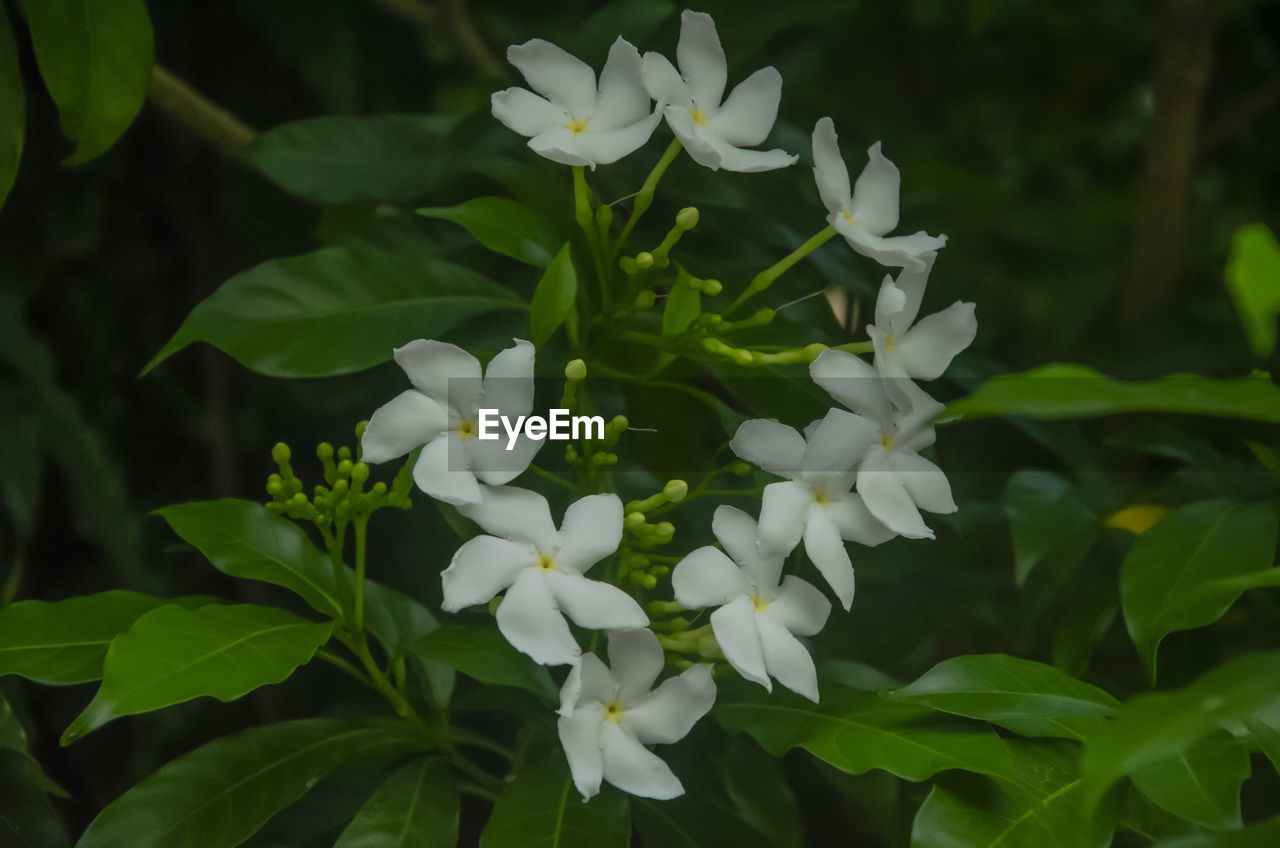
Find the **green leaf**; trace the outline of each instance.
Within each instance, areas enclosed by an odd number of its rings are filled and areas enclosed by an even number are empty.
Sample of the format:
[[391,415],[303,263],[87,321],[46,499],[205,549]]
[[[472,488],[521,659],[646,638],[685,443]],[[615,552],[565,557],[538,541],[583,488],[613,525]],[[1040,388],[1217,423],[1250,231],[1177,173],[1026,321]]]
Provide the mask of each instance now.
[[1141,792],[1160,807],[1190,821],[1213,828],[1237,828],[1241,826],[1240,792],[1242,783],[1250,774],[1249,755],[1229,732],[1216,731],[1198,740],[1189,748],[1162,759],[1143,764],[1131,773],[1130,778]]
[[[561,240],[545,219],[514,200],[498,197],[478,197],[453,207],[424,207],[416,210],[418,215],[451,221],[462,226],[479,242],[488,249],[537,267],[548,267],[566,251],[565,247],[556,252]],[[534,301],[536,312],[537,302],[536,295]]]
[[1280,569],[1272,569],[1279,529],[1275,505],[1265,504],[1243,505],[1215,499],[1178,508],[1136,539],[1121,568],[1121,600],[1127,627],[1152,683],[1156,678],[1158,645],[1169,632],[1208,625],[1219,618],[1250,585],[1279,585]]
[[1277,342],[1277,317],[1280,313],[1280,247],[1275,236],[1265,224],[1255,223],[1240,228],[1233,236],[1225,274],[1226,284],[1243,325],[1253,352],[1260,358],[1268,356],[1275,350]]
[[[724,755],[713,760],[726,792],[733,804],[728,820],[740,819],[756,831],[769,836],[767,840],[756,838],[760,842],[780,848],[799,848],[803,843],[801,817],[795,796],[783,773],[779,762],[745,737],[739,736],[733,740]],[[730,844],[741,845],[746,839],[736,838]],[[704,803],[709,808],[713,799],[707,798]]]
[[[741,811],[713,798],[689,794],[672,800],[658,801],[636,797],[630,799],[631,813],[644,848],[772,848],[792,843],[776,843],[744,822]],[[755,810],[758,815],[767,815],[769,810]]]
[[1152,848],[1272,848],[1280,843],[1280,815],[1248,826],[1240,830],[1211,833],[1203,832],[1161,841]]
[[38,780],[35,762],[23,752],[8,748],[0,748],[0,813],[0,843],[8,848],[59,848],[70,844]]
[[19,168],[23,147],[25,127],[25,96],[18,56],[18,48],[6,13],[0,10],[0,206],[2,206],[9,193]]
[[[702,313],[701,290],[690,283],[694,280],[683,268],[677,265],[677,276],[665,300],[662,317],[662,335],[671,336],[680,334]],[[676,355],[664,352],[659,355],[658,364],[659,369],[673,361]]]
[[539,349],[569,316],[573,310],[578,286],[577,275],[570,252],[570,245],[567,241],[560,249],[539,281],[533,297],[530,318],[530,340]]
[[106,151],[128,127],[143,104],[152,69],[154,36],[143,0],[23,0],[37,61],[48,91],[57,105],[65,135],[79,143],[76,151],[67,161],[68,165],[85,162]]
[[[0,675],[15,674],[36,682],[53,685],[77,684],[101,679],[104,658],[114,637],[125,632],[142,614],[175,601],[124,590],[113,590],[97,594],[77,597],[58,602],[20,601],[0,611]],[[179,603],[203,604],[207,599],[193,598]]]
[[458,792],[451,772],[442,757],[430,757],[418,760],[401,767],[385,780],[341,834],[334,848],[452,848],[457,844],[460,806]]
[[1147,381],[1120,381],[1109,378],[1085,366],[1070,364],[1049,364],[1026,372],[993,377],[968,396],[950,404],[944,415],[966,420],[1008,415],[1023,415],[1041,419],[1087,418],[1134,412],[1156,412],[1192,414],[1280,423],[1280,388],[1263,377],[1216,379],[1195,375],[1178,374]]
[[1258,716],[1242,722],[1260,751],[1268,758],[1274,768],[1280,773],[1280,729],[1276,728],[1274,720]]
[[111,643],[104,662],[103,681],[92,701],[64,732],[61,742],[65,745],[119,717],[153,711],[202,696],[211,696],[225,702],[235,700],[262,686],[282,682],[298,667],[310,661],[316,650],[331,637],[333,622],[314,623],[277,608],[253,605],[209,606],[190,611],[172,604],[147,612]]
[[198,340],[212,344],[258,373],[283,377],[320,377],[361,371],[390,359],[394,348],[414,339],[437,337],[469,319],[492,310],[526,308],[513,292],[466,268],[437,259],[337,245],[300,256],[270,260],[231,278],[195,307],[174,336],[143,370],[143,375],[177,351]]
[[575,788],[562,756],[558,751],[549,760],[536,764],[517,774],[516,779],[502,792],[480,837],[479,848],[625,848],[630,842],[629,808],[626,796],[606,784],[600,793],[585,804]]
[[244,150],[247,159],[269,179],[288,192],[305,199],[325,203],[415,199],[444,184],[451,171],[440,161],[444,153],[444,127],[437,117],[417,115],[387,114],[370,116],[325,116],[288,123],[260,133]]
[[1003,505],[1010,524],[1015,558],[1015,582],[1021,587],[1033,568],[1047,557],[1064,550],[1083,552],[1090,539],[1088,532],[1096,522],[1097,516],[1084,502],[1071,484],[1056,474],[1034,470],[1020,470],[1011,476],[1005,490]]
[[391,757],[404,754],[414,746],[410,738],[392,730],[332,719],[308,719],[258,727],[215,741],[160,768],[105,808],[92,822],[76,848],[233,848],[251,836],[275,813],[300,799],[316,782],[355,755]]
[[522,688],[546,699],[555,700],[557,689],[545,668],[510,646],[495,627],[474,628],[457,625],[446,625],[413,643],[409,648],[415,655],[441,663],[484,683]]
[[1071,677],[1055,667],[1002,654],[961,656],[941,662],[909,685],[892,693],[894,699],[923,705],[944,712],[989,721],[1026,736],[1044,736],[1083,740],[1087,731],[1119,707],[1119,702],[1102,690]]

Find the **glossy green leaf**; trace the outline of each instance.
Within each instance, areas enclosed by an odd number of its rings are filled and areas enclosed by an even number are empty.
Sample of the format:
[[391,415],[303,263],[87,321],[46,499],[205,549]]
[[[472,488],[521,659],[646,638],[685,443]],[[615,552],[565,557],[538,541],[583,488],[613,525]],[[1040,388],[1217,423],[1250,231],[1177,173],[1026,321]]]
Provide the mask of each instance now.
[[[803,843],[801,816],[795,795],[787,781],[778,761],[743,735],[733,739],[724,754],[714,760],[723,788],[734,806],[729,811],[730,817],[739,819],[769,839],[758,840],[778,848],[799,848]],[[732,844],[742,844],[747,839],[738,838]],[[705,799],[704,806],[710,806],[713,799]],[[699,762],[699,769],[706,766]]]
[[1097,516],[1083,501],[1070,483],[1054,473],[1034,470],[1019,470],[1011,476],[1005,490],[1003,505],[1010,524],[1015,558],[1015,580],[1020,587],[1034,567],[1050,556],[1063,551],[1082,552],[1087,543],[1089,530],[1096,522]]
[[1136,539],[1121,568],[1121,600],[1127,627],[1152,682],[1156,679],[1156,661],[1159,644],[1168,633],[1208,625],[1221,617],[1243,591],[1257,585],[1280,585],[1280,569],[1273,569],[1279,527],[1276,506],[1269,504],[1244,505],[1218,500],[1192,504],[1175,510]]
[[1280,730],[1276,726],[1277,722],[1273,719],[1256,716],[1243,721],[1244,726],[1253,739],[1254,743],[1272,764],[1273,768],[1280,772]]
[[104,662],[102,684],[91,702],[64,732],[61,743],[65,745],[117,718],[156,710],[205,695],[231,702],[262,686],[282,682],[298,667],[310,661],[316,650],[331,638],[333,622],[314,623],[278,608],[253,605],[207,606],[192,611],[173,604],[150,611],[137,619],[127,632],[113,639]]
[[92,822],[76,848],[233,848],[257,831],[273,814],[300,799],[317,781],[352,757],[400,756],[414,749],[409,738],[392,730],[332,719],[308,719],[258,727],[208,744],[161,767],[106,807]]
[[283,377],[320,377],[360,371],[391,359],[394,348],[415,339],[437,337],[469,319],[489,311],[523,309],[525,305],[513,292],[466,268],[437,259],[337,245],[300,256],[270,260],[231,278],[194,308],[175,335],[144,369],[144,374],[174,353],[199,340],[212,344],[258,373]]
[[[497,197],[478,197],[452,207],[426,207],[416,210],[419,215],[451,221],[464,227],[480,244],[493,251],[537,267],[547,267],[566,250],[560,247],[561,240],[545,219],[514,200]],[[538,306],[535,296],[535,312]]]
[[[773,848],[792,843],[776,843],[743,821],[740,810],[719,800],[691,794],[664,801],[634,797],[630,799],[631,815],[644,847],[655,846],[659,848]],[[755,811],[760,815],[768,815],[768,809]]]
[[0,751],[5,750],[23,755],[27,760],[25,770],[19,769],[17,765],[13,767],[15,771],[22,771],[24,779],[32,783],[44,793],[54,794],[65,799],[70,796],[64,789],[47,777],[39,763],[31,756],[25,729],[5,697],[0,696]]
[[458,793],[453,776],[446,762],[438,756],[411,761],[394,772],[382,783],[339,837],[333,848],[452,848],[457,844],[460,806]]
[[1241,824],[1240,793],[1242,783],[1251,773],[1248,753],[1233,736],[1225,731],[1216,731],[1201,738],[1188,748],[1168,757],[1146,763],[1133,770],[1130,777],[1136,787],[1147,797],[1163,809],[1196,823],[1213,828],[1239,828]]
[[0,11],[0,207],[4,202],[12,186],[20,165],[25,131],[25,95],[19,63],[18,48],[7,14]]
[[347,203],[383,200],[413,200],[442,185],[451,173],[441,160],[444,153],[444,126],[439,118],[421,115],[387,114],[368,116],[323,116],[284,124],[258,134],[243,153],[256,168],[277,185],[296,196],[323,203]]
[[38,782],[35,764],[25,753],[9,748],[0,747],[0,820],[0,844],[8,848],[59,848],[70,844],[44,792]]
[[[103,660],[114,637],[124,632],[143,614],[162,606],[175,603],[175,599],[164,599],[125,590],[113,590],[56,602],[20,601],[0,611],[0,675],[15,674],[40,683],[56,685],[73,684],[95,681],[102,677]],[[204,603],[207,599],[191,599],[188,604]]]
[[1114,713],[1120,703],[1104,691],[1071,677],[1055,667],[1002,654],[961,656],[941,662],[909,685],[892,693],[894,699],[922,705],[941,711],[992,722],[1026,736],[1045,736],[1082,740],[1087,732],[1103,717]]
[[499,797],[480,837],[479,848],[625,848],[630,842],[629,808],[626,796],[606,784],[600,793],[585,804],[574,786],[561,753],[557,750],[551,759],[520,771]]
[[1267,357],[1275,350],[1277,342],[1277,318],[1280,314],[1280,247],[1274,234],[1265,224],[1255,223],[1240,228],[1233,236],[1226,269],[1226,284],[1246,332],[1251,348],[1258,357]]
[[1026,372],[993,377],[968,396],[950,404],[943,416],[966,420],[1008,415],[1022,415],[1040,419],[1088,418],[1134,412],[1182,413],[1280,423],[1280,388],[1263,377],[1216,379],[1195,375],[1178,374],[1147,381],[1121,381],[1109,378],[1088,367],[1072,364],[1050,364]]
[[469,627],[458,625],[446,625],[413,643],[409,648],[415,655],[444,664],[484,683],[522,688],[546,699],[555,700],[557,689],[546,669],[512,647],[495,627]]
[[1164,840],[1155,844],[1152,848],[1272,848],[1280,843],[1280,815],[1250,825],[1236,831],[1205,832]]
[[665,301],[662,319],[662,332],[664,336],[672,336],[683,332],[701,313],[701,291],[691,284],[691,278],[682,268],[678,268],[677,280],[673,284]]
[[533,297],[530,318],[530,340],[539,349],[569,316],[574,308],[578,285],[578,280],[570,250],[570,244],[565,242],[540,279]]
[[143,0],[23,0],[37,61],[46,86],[58,107],[64,133],[79,144],[67,163],[76,164],[92,159],[108,149],[128,127],[143,104],[152,69],[153,33]]

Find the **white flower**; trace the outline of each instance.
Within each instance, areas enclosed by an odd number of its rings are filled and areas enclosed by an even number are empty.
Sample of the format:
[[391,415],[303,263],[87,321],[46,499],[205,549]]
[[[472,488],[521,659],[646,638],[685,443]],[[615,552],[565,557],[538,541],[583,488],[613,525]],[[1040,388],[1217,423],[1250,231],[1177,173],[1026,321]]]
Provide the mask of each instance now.
[[512,450],[506,451],[506,439],[483,440],[476,438],[479,406],[496,409],[513,420],[530,412],[533,405],[534,345],[522,339],[492,358],[482,382],[480,362],[464,350],[446,342],[418,339],[394,350],[394,357],[414,386],[375,411],[364,432],[361,444],[363,461],[376,464],[398,457],[424,446],[413,472],[416,485],[429,496],[454,504],[475,503],[481,499],[480,481],[491,486],[508,482],[526,469],[543,442],[520,436]]
[[508,60],[519,69],[536,93],[516,86],[491,95],[492,114],[514,132],[531,137],[528,146],[544,157],[563,164],[592,167],[615,162],[646,143],[661,118],[659,111],[650,112],[650,99],[641,80],[641,58],[635,47],[620,37],[613,45],[597,84],[592,68],[557,46],[538,38],[508,48]]
[[679,73],[665,57],[653,52],[646,53],[643,60],[643,81],[650,95],[661,104],[666,103],[664,112],[669,125],[694,161],[709,168],[745,172],[767,171],[791,165],[799,158],[780,149],[765,151],[740,149],[761,144],[766,138],[776,118],[781,94],[782,78],[778,71],[770,66],[757,71],[737,86],[722,103],[727,77],[727,63],[712,19],[708,14],[686,10],[682,14],[682,25],[677,50]]
[[934,443],[935,433],[931,423],[945,408],[908,380],[895,380],[896,390],[908,398],[908,410],[894,408],[884,380],[873,366],[847,352],[827,349],[810,366],[811,378],[838,401],[853,410],[864,424],[874,428],[876,437],[858,466],[857,489],[870,513],[888,528],[903,536],[911,538],[934,538],[934,533],[923,522],[919,509],[935,513],[951,513],[957,510],[947,479],[939,468],[917,452]]
[[866,327],[875,349],[874,365],[885,380],[885,387],[895,405],[905,409],[909,399],[900,388],[910,379],[934,380],[942,374],[955,356],[971,344],[978,330],[974,303],[957,302],[943,311],[927,316],[914,325],[929,274],[937,255],[932,252],[922,256],[923,268],[903,268],[896,281],[887,275],[882,282],[875,309],[875,323]]
[[796,635],[813,636],[823,628],[832,607],[827,599],[810,583],[791,575],[779,582],[785,553],[763,556],[757,548],[757,524],[747,513],[723,504],[714,513],[712,529],[725,551],[707,545],[690,553],[673,569],[672,580],[676,602],[687,608],[720,607],[709,616],[715,637],[728,662],[742,675],[771,691],[771,676],[793,691],[813,701],[818,702],[817,676],[813,660]]
[[558,723],[559,734],[575,785],[585,801],[598,793],[602,779],[633,795],[666,800],[683,794],[683,786],[662,760],[643,746],[647,744],[668,744],[681,740],[714,703],[715,689],[709,665],[696,665],[650,691],[664,665],[664,655],[655,635],[646,629],[610,631],[608,649],[611,671],[596,655],[588,653],[571,671],[562,689]]
[[821,197],[829,213],[828,221],[846,240],[855,251],[887,266],[920,268],[924,267],[923,255],[946,245],[946,236],[930,236],[922,230],[907,236],[885,237],[899,223],[899,201],[900,175],[896,166],[881,154],[879,141],[868,149],[869,162],[859,176],[851,193],[848,171],[839,152],[833,122],[828,116],[817,121],[813,135],[814,174]]
[[476,536],[461,546],[442,575],[444,594],[442,607],[449,612],[484,603],[506,589],[496,614],[498,628],[513,646],[544,665],[575,664],[582,653],[563,616],[567,616],[583,628],[644,627],[649,620],[636,601],[619,588],[583,577],[587,570],[617,549],[623,533],[623,507],[616,494],[586,496],[568,506],[560,531],[555,528],[546,499],[534,492],[514,487],[502,486],[487,489],[480,503],[460,506],[460,511],[493,535]]

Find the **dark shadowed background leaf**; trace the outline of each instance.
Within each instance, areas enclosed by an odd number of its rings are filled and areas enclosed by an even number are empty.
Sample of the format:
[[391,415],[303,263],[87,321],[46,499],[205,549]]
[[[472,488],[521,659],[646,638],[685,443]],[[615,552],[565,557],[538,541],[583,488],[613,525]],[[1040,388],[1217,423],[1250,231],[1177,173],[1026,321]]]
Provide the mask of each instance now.
[[453,776],[446,762],[437,756],[411,761],[388,776],[341,834],[333,848],[452,848],[458,843],[459,797]]
[[624,848],[629,844],[631,828],[627,796],[607,784],[602,786],[601,793],[585,804],[574,786],[561,752],[557,749],[550,758],[519,772],[514,780],[500,795],[480,838],[480,848]]
[[7,14],[0,14],[0,128],[0,186],[0,207],[5,202],[20,165],[25,129],[25,97],[18,59],[18,50]]
[[1241,827],[1240,791],[1242,783],[1250,774],[1249,754],[1240,743],[1227,731],[1216,731],[1201,738],[1186,750],[1143,765],[1132,772],[1130,777],[1136,787],[1148,798],[1167,811],[1201,825],[1217,829]]

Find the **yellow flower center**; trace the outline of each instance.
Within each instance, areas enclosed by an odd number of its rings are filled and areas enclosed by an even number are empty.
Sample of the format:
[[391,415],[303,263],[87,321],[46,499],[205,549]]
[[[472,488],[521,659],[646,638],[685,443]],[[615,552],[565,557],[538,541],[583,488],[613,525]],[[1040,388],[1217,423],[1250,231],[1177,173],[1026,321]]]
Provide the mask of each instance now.
[[576,119],[574,119],[565,125],[565,128],[569,129],[575,136],[588,130],[588,122]]
[[610,721],[615,722],[619,722],[626,711],[619,702],[615,700],[605,704],[605,718]]
[[768,606],[768,602],[759,595],[757,593],[756,595],[752,595],[750,599],[756,612],[764,612]]
[[882,435],[878,443],[887,451],[893,451],[895,442],[894,436],[890,435]]
[[695,108],[690,109],[690,114],[695,124],[701,126],[707,126],[708,122],[707,118],[704,113]]
[[537,568],[544,572],[548,572],[555,569],[555,560],[554,556],[544,554],[540,554],[535,564]]
[[473,438],[477,435],[477,430],[476,421],[469,419],[462,419],[456,427],[455,431],[459,436],[459,438],[463,441]]
[[814,501],[821,506],[826,507],[829,503],[829,499],[824,489],[818,489],[814,491]]
[[851,226],[855,226],[855,221],[854,217],[848,210],[842,209],[841,212],[842,216],[847,223]]
[[886,334],[885,339],[885,346],[888,353],[893,353],[896,349],[896,340],[892,334]]

